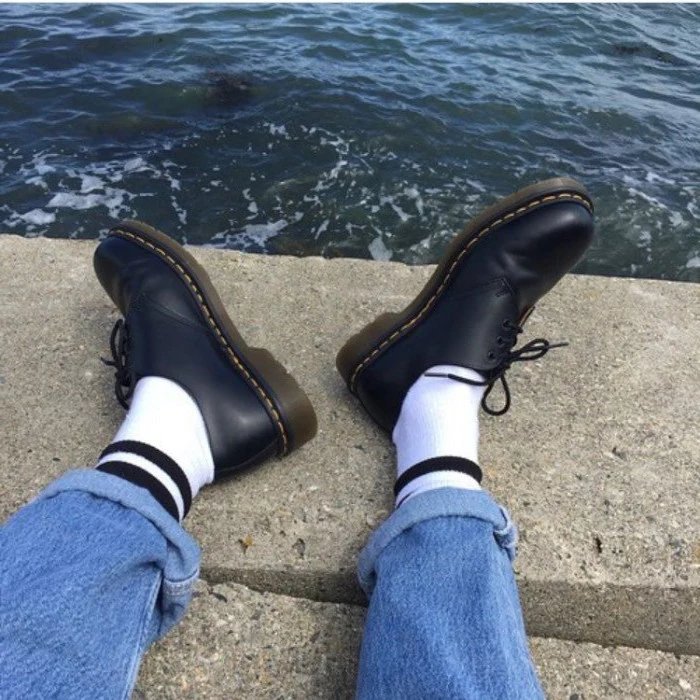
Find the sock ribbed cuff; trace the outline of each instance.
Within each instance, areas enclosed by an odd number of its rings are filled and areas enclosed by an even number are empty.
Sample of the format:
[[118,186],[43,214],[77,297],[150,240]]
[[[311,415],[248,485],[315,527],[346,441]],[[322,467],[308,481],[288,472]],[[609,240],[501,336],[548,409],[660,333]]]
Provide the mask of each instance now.
[[481,469],[476,463],[466,458],[449,456],[442,456],[425,460],[411,467],[401,474],[395,483],[394,490],[395,498],[399,499],[396,504],[397,508],[413,491],[404,492],[413,481],[428,474],[439,472],[455,472],[467,475],[480,485],[483,475]]
[[192,492],[187,476],[177,463],[164,453],[151,445],[137,441],[123,440],[111,444],[101,453],[97,468],[98,470],[118,476],[148,490],[159,503],[180,522],[186,516],[191,506]]
[[149,473],[142,469],[126,462],[118,461],[108,461],[95,468],[99,471],[119,477],[149,491],[155,499],[175,520],[180,521],[180,517],[178,505],[167,488],[163,483]]

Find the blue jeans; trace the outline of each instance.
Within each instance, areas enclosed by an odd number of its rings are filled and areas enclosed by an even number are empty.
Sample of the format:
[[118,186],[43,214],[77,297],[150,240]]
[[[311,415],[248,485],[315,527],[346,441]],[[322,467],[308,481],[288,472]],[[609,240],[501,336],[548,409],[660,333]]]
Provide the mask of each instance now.
[[[0,534],[0,699],[68,698],[72,700],[126,698],[131,693],[142,656],[150,644],[169,630],[182,617],[198,575],[200,552],[195,542],[146,491],[116,477],[94,470],[66,474],[8,520]],[[543,697],[529,656],[512,568],[514,531],[506,515],[486,493],[443,489],[413,497],[389,518],[372,537],[360,560],[360,579],[370,599],[360,663],[358,697],[363,699],[538,698]]]

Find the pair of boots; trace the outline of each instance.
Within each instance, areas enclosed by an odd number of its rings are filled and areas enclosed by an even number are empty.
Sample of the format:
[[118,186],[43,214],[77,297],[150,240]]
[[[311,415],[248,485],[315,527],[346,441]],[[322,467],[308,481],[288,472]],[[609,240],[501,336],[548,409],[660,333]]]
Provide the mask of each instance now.
[[[99,281],[123,315],[110,337],[118,400],[126,407],[142,379],[158,380],[162,397],[159,414],[150,417],[169,437],[155,445],[127,431],[103,452],[98,468],[146,487],[173,516],[182,520],[201,485],[252,467],[275,455],[282,457],[311,439],[318,428],[312,404],[294,379],[268,351],[248,346],[234,325],[206,272],[183,247],[162,233],[137,221],[126,221],[114,228],[96,250],[94,264]],[[486,388],[481,405],[495,416],[507,412],[511,401],[505,374],[514,362],[540,358],[555,346],[540,338],[514,350],[519,333],[537,301],[582,258],[593,237],[593,208],[586,190],[574,180],[558,178],[532,185],[496,203],[476,218],[454,239],[428,283],[407,308],[398,313],[385,313],[348,340],[335,359],[339,373],[375,422],[388,432],[394,429],[409,389],[424,375]],[[176,434],[180,428],[168,405],[184,401],[198,425],[200,446],[195,470],[179,457]],[[435,470],[461,472],[479,482],[482,475],[476,462],[459,455],[441,455],[449,460],[424,460],[402,473],[398,491],[404,490],[411,481]],[[494,409],[487,398],[498,380],[503,384],[505,403]]]

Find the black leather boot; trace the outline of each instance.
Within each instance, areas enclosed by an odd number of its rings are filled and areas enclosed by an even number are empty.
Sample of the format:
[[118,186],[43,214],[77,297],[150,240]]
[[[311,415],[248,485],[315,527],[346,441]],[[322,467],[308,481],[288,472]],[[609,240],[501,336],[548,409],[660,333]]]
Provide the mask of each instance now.
[[160,376],[174,381],[191,395],[203,415],[215,464],[215,479],[258,464],[274,455],[282,456],[311,439],[316,433],[316,417],[308,398],[295,381],[268,351],[248,346],[235,328],[206,272],[184,248],[168,236],[140,222],[125,221],[111,231],[95,252],[94,265],[99,281],[125,317],[115,327],[111,337],[112,352],[117,370],[117,396],[125,407],[137,381],[144,376]]
[[[513,350],[524,323],[538,301],[582,258],[593,238],[593,207],[587,191],[574,179],[556,178],[530,186],[498,202],[469,223],[464,231],[452,242],[435,272],[415,300],[402,312],[384,314],[347,341],[337,356],[337,367],[352,392],[357,395],[370,416],[386,430],[391,430],[396,423],[405,394],[420,375],[436,365],[456,365],[470,368],[483,374],[488,388],[482,405],[490,414],[499,415],[508,411],[511,399],[504,374],[514,362],[539,358],[556,346],[543,339],[536,339],[517,350]],[[496,411],[486,401],[490,391],[500,378],[506,395],[504,406]]]

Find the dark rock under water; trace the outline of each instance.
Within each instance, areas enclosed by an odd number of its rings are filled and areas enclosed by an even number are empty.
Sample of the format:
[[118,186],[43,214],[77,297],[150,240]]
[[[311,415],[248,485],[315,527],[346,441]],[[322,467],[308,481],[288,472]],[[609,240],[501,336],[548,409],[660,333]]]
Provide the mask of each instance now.
[[622,56],[634,56],[651,59],[659,62],[674,66],[685,66],[689,63],[669,52],[660,50],[646,44],[639,44],[635,45],[625,44],[617,44],[612,46],[612,54]]
[[225,107],[235,107],[248,101],[252,98],[254,87],[251,81],[241,76],[232,73],[218,72],[209,72],[205,75],[208,85],[204,93],[205,101],[209,104]]

